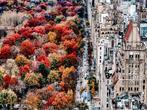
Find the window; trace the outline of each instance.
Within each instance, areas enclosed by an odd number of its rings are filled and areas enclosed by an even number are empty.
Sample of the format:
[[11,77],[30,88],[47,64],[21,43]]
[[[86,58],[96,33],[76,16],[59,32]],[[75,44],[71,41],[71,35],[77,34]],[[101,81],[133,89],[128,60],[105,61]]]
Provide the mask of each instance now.
[[133,59],[133,55],[129,55],[129,59]]
[[140,89],[137,87],[136,90],[137,91]]
[[118,74],[119,71],[117,67],[116,71]]
[[128,91],[130,91],[130,87],[129,86]]
[[143,85],[143,90],[145,90],[145,85]]
[[135,57],[136,59],[138,55],[136,53]]
[[107,97],[107,102],[109,102],[109,99]]
[[136,59],[139,59],[140,57],[139,53],[138,55],[137,53],[135,56]]
[[128,79],[133,79],[133,77],[131,73],[129,76],[128,74]]
[[139,85],[139,81],[135,81],[135,85]]
[[132,92],[132,88],[131,86],[131,90]]
[[146,15],[144,14],[142,14],[142,18],[146,18]]
[[139,68],[139,65],[137,64],[134,66],[137,68]]
[[136,91],[136,87],[134,87],[134,91]]
[[125,85],[125,81],[123,79],[122,84],[123,85]]
[[100,49],[101,51],[101,46]]
[[122,73],[124,73],[124,70],[122,70]]
[[[107,80],[107,84],[109,84],[109,80]],[[108,90],[109,90],[108,86],[107,89]]]
[[131,49],[131,45],[128,45],[127,48],[130,49]]
[[135,84],[134,83],[134,81],[131,80],[127,82],[130,84],[131,85]]
[[122,87],[122,91],[124,91],[124,87]]
[[145,80],[143,80],[143,84],[145,84]]

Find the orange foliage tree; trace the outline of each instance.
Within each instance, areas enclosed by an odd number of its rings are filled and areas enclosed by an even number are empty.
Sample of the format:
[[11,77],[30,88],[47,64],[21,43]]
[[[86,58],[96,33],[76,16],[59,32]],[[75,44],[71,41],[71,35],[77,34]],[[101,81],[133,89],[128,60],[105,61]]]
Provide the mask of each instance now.
[[43,45],[43,48],[47,54],[50,52],[56,52],[58,48],[58,46],[54,43],[47,43]]
[[53,96],[49,98],[47,105],[50,106],[54,106],[55,108],[60,110],[66,108],[67,107],[72,103],[73,99],[73,91],[71,90],[70,89],[67,93],[63,92],[58,92],[54,94],[53,95]]

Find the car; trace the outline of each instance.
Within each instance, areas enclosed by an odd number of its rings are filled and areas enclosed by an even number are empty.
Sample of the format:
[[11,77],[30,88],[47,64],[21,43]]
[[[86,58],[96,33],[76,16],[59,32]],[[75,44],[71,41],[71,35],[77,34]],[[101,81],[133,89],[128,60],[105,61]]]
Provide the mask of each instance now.
[[79,110],[79,108],[74,108],[71,110]]
[[122,103],[121,102],[117,102],[117,108],[122,109],[124,108]]

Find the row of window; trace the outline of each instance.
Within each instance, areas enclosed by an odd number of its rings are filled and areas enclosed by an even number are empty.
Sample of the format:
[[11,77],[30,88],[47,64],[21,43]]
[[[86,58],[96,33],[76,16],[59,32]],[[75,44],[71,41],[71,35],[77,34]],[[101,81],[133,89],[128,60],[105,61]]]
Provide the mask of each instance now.
[[[128,91],[139,91],[139,87],[134,87],[134,90],[133,87],[128,87]],[[124,87],[120,87],[120,91],[124,91]],[[143,86],[143,89],[145,89],[145,86]]]
[[138,68],[139,68],[139,64],[129,64],[129,68],[132,68],[130,67],[134,68],[133,67]]
[[136,55],[129,55],[129,59],[133,59],[134,58],[139,59],[140,57],[140,55],[138,54],[134,54]]
[[129,67],[128,72],[129,73],[139,73],[139,67],[137,70],[133,70],[133,68],[130,69]]
[[[139,91],[139,87],[128,87],[128,91]],[[124,87],[120,87],[120,91],[124,91]],[[145,85],[143,85],[143,90],[145,90]],[[133,88],[134,88],[134,89],[133,90]]]
[[[128,84],[131,85],[139,85],[139,81],[128,81]],[[125,85],[126,83],[126,81],[124,79],[122,82],[122,85]]]
[[101,34],[117,34],[118,32],[113,31],[111,32],[101,32]]
[[140,65],[138,64],[130,64],[128,69],[128,73],[130,73],[134,71],[134,72],[138,73],[139,71],[139,69]]

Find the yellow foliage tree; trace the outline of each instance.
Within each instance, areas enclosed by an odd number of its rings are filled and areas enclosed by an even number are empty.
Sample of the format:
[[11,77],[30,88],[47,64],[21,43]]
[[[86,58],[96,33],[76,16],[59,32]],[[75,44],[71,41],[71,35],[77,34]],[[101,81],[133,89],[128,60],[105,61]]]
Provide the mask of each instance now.
[[21,65],[30,64],[30,60],[29,60],[23,55],[17,55],[17,58],[16,56],[15,61],[17,65]]
[[54,82],[59,80],[59,71],[55,70],[51,70],[49,75],[48,76],[48,80],[50,83],[54,83]]
[[59,72],[60,70],[62,74],[62,79],[64,82],[64,79],[68,77],[70,73],[72,73],[76,71],[75,67],[73,66],[64,68],[66,67],[62,66],[63,67],[59,68]]
[[39,109],[40,103],[41,103],[40,96],[32,92],[29,92],[27,95],[25,100],[24,101],[24,102],[27,106],[29,109]]
[[93,97],[95,94],[95,84],[93,80],[92,82],[92,89],[91,89]]
[[53,60],[60,61],[61,57],[61,55],[56,53],[51,53],[48,55],[48,59],[50,60],[51,64]]
[[50,42],[55,42],[57,35],[55,32],[49,32],[48,34],[48,38]]

